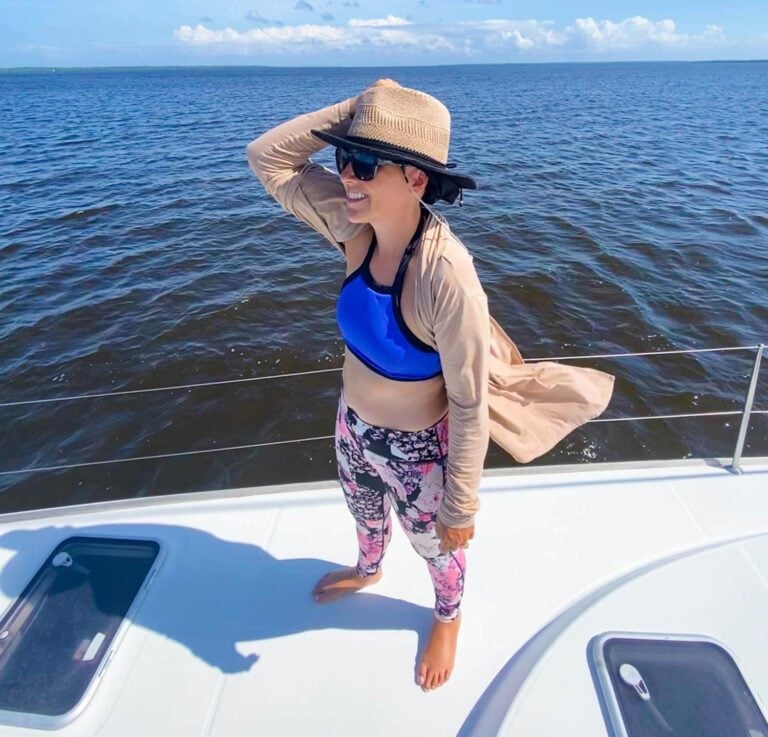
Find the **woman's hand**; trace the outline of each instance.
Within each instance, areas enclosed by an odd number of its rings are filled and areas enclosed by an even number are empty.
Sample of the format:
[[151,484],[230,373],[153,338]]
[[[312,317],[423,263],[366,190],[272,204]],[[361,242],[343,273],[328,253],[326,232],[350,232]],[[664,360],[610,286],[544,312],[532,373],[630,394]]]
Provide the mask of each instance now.
[[[401,85],[395,81],[389,78],[381,78],[372,84],[366,89],[370,89],[372,87],[379,86],[400,87]],[[359,97],[364,93],[360,93],[354,100],[350,108],[350,117],[353,117],[356,111],[357,102],[358,102]]]
[[443,553],[456,551],[460,547],[464,548],[469,546],[469,540],[474,537],[474,526],[463,528],[455,528],[447,527],[438,520],[436,522],[436,530],[437,534],[440,539],[440,551]]

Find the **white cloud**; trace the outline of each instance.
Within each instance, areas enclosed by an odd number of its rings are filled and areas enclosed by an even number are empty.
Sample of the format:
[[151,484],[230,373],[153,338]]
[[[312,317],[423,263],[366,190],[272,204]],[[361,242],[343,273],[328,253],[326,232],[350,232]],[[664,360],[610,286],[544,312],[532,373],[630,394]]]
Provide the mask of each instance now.
[[256,28],[243,32],[228,28],[221,30],[209,29],[199,24],[195,27],[181,26],[174,34],[176,39],[185,43],[207,46],[230,44],[240,46],[253,46],[272,51],[281,47],[289,48],[291,44],[322,44],[329,48],[339,48],[356,45],[348,38],[350,34],[343,28],[307,24],[295,26]]
[[419,51],[433,52],[438,51],[454,51],[454,46],[446,39],[438,34],[428,35],[417,35],[405,31],[391,30],[383,30],[369,37],[369,42],[374,45],[380,47],[386,46]]
[[214,30],[202,24],[179,26],[173,36],[181,43],[200,46],[232,47],[244,53],[263,52],[289,55],[311,51],[350,51],[372,46],[378,49],[426,52],[452,51],[457,57],[471,57],[485,52],[512,53],[523,58],[527,55],[553,51],[579,53],[608,54],[643,49],[712,48],[726,41],[722,29],[716,25],[708,25],[701,34],[680,33],[672,19],[656,21],[637,16],[618,21],[578,18],[571,25],[558,29],[553,21],[501,19],[447,23],[415,23],[400,17],[389,15],[383,18],[349,20],[347,27],[328,24],[305,24],[290,26],[262,26],[241,32],[232,29]]
[[358,29],[306,24],[279,28],[255,28],[241,33],[232,29],[214,30],[201,26],[181,26],[175,33],[175,38],[181,42],[199,46],[230,45],[236,48],[249,47],[256,51],[283,52],[293,52],[319,48],[338,51],[357,49],[366,44],[380,48],[407,49],[421,51],[453,50],[452,44],[438,34],[415,34],[405,31],[386,28]]
[[721,27],[714,25],[708,25],[703,34],[693,35],[678,32],[674,21],[670,19],[653,22],[641,16],[635,16],[616,23],[609,20],[597,21],[590,17],[576,19],[575,24],[566,28],[566,34],[580,41],[587,47],[597,51],[626,50],[649,45],[674,46],[682,46],[723,40],[723,33]]
[[376,19],[351,19],[348,21],[348,25],[354,27],[379,26],[410,25],[410,21],[388,14],[386,18]]
[[565,42],[566,36],[562,33],[554,30],[552,21],[492,19],[481,21],[467,21],[456,24],[468,37],[474,39],[475,43],[490,48],[497,49],[511,46],[523,51],[557,46]]

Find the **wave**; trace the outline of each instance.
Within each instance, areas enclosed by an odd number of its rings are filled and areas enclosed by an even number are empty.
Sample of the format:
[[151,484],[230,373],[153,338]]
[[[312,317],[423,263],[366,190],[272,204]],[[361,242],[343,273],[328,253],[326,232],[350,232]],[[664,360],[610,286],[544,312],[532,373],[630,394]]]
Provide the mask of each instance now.
[[110,204],[108,205],[93,207],[69,212],[64,215],[55,218],[55,222],[64,222],[90,219],[99,215],[113,211],[122,206],[119,204]]
[[85,138],[83,139],[74,139],[58,141],[56,145],[59,146],[74,146],[97,142],[100,139],[96,138]]

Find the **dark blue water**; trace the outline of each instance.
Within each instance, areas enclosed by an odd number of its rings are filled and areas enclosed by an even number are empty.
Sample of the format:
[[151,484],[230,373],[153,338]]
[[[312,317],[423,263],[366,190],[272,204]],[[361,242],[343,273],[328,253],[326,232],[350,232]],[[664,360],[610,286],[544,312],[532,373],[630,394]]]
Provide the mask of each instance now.
[[[334,318],[335,298],[345,271],[339,254],[267,196],[245,162],[246,143],[279,122],[356,94],[382,76],[436,95],[452,110],[451,157],[481,185],[465,195],[465,205],[440,208],[472,253],[494,314],[528,358],[752,345],[768,339],[768,63],[640,63],[341,69],[227,68],[5,72],[0,81],[0,403],[255,377],[341,366],[342,346]],[[0,407],[0,472],[229,447],[331,434],[341,375],[336,370],[318,375],[87,399]],[[0,511],[98,500],[336,477],[331,440],[24,473],[0,473]],[[739,409],[748,387],[753,351],[580,360],[618,375],[609,417]],[[738,432],[738,416],[587,424],[533,464],[730,455]],[[744,454],[768,454],[768,415],[753,419]],[[492,444],[486,466],[513,466],[515,462]],[[768,369],[763,370],[756,406],[768,410]],[[331,167],[330,148],[316,158]]]

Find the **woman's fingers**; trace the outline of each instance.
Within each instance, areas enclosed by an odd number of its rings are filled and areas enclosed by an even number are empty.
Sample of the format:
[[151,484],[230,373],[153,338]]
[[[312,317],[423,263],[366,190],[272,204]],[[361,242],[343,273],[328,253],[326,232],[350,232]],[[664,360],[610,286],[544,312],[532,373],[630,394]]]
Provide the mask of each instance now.
[[387,78],[383,78],[376,81],[370,85],[367,89],[378,86],[397,87],[401,87],[401,85],[395,81],[391,79]]
[[454,552],[460,548],[465,549],[469,547],[469,542],[474,536],[474,526],[467,528],[451,528],[444,525],[437,519],[435,525],[437,537],[440,540],[439,549],[441,553]]
[[350,108],[350,117],[354,117],[356,111],[357,103],[361,95],[368,89],[375,86],[379,86],[400,87],[401,85],[395,81],[389,78],[382,78],[371,84],[371,85],[356,96]]
[[372,86],[383,86],[400,87],[401,85],[395,81],[389,78],[382,78],[374,82]]

